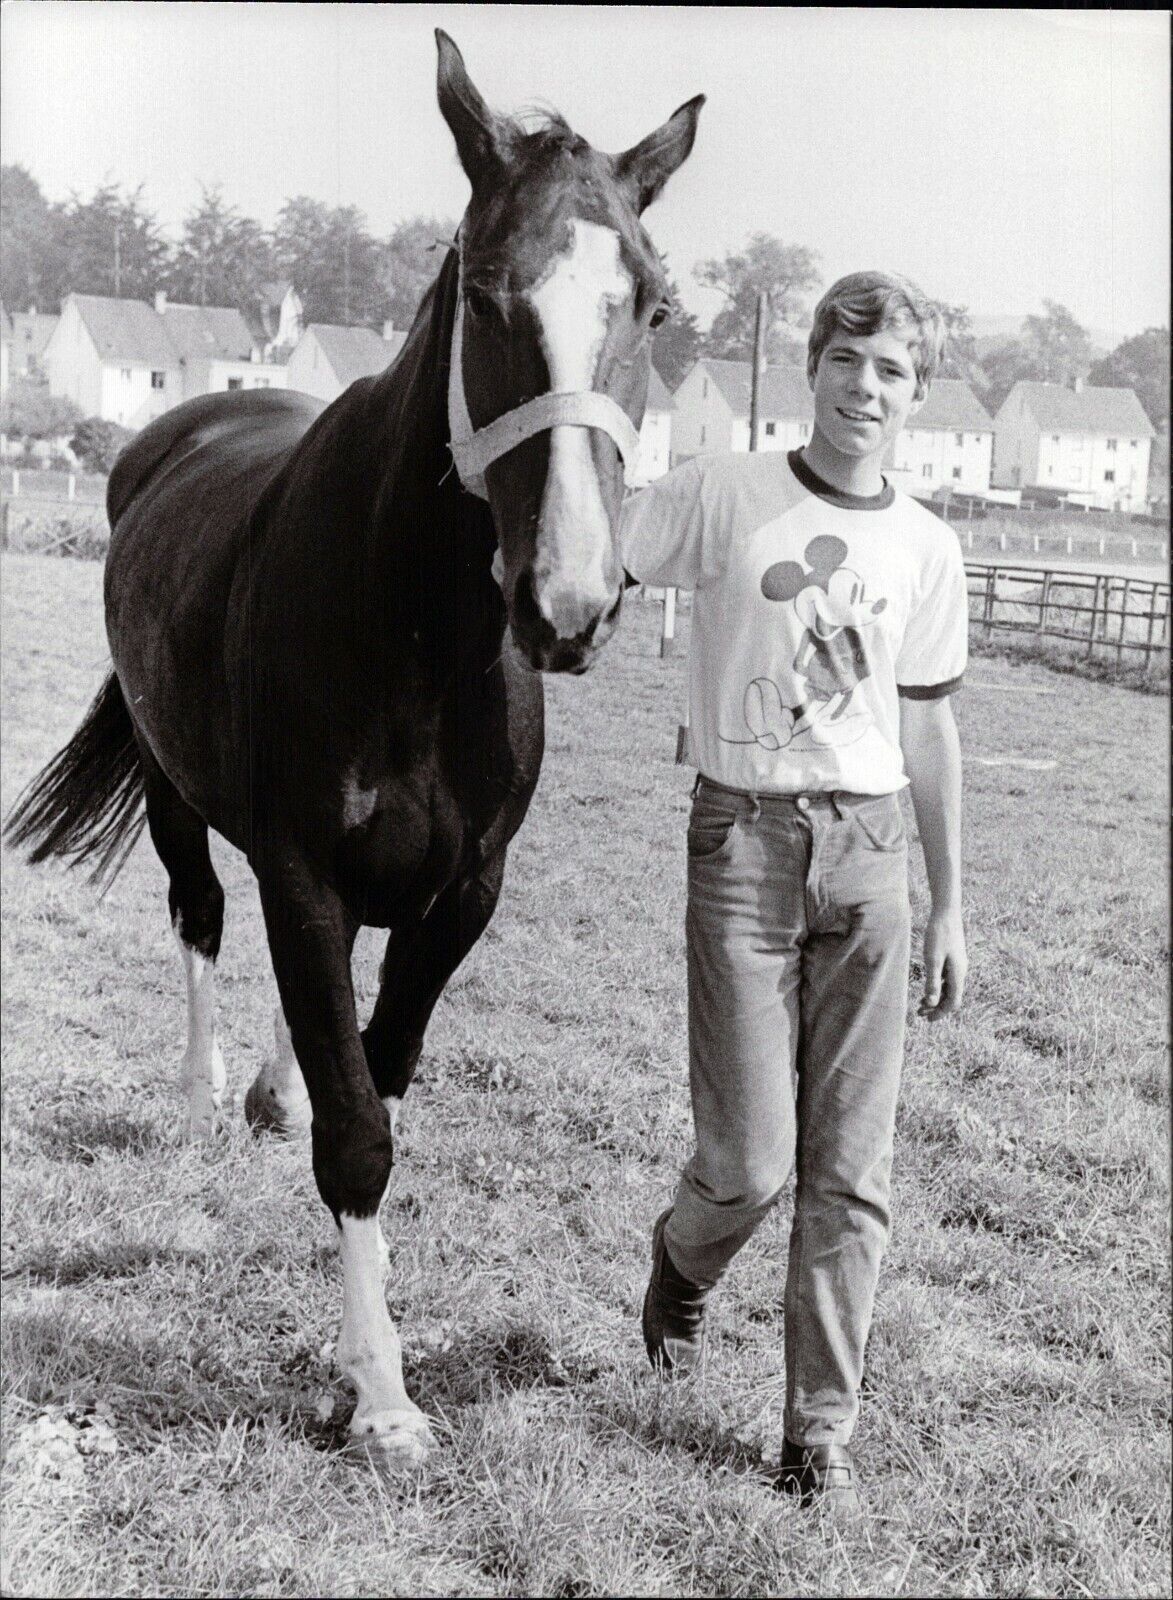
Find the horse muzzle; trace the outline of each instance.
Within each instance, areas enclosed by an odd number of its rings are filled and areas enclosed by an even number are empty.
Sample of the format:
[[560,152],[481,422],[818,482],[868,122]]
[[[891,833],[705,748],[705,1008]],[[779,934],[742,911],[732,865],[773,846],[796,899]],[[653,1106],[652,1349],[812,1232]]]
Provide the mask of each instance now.
[[622,605],[622,587],[601,606],[569,592],[538,597],[532,573],[526,570],[516,581],[509,610],[509,620],[515,642],[525,658],[538,671],[580,674],[588,670],[617,625]]

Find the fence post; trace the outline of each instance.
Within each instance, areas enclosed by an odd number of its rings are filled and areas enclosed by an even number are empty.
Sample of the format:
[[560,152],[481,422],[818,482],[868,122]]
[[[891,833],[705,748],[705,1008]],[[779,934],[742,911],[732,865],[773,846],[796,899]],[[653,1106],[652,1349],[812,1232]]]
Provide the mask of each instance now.
[[1066,537],[1066,552],[1070,557],[1073,553],[1073,541],[1071,533],[1069,531]]
[[76,479],[75,474],[69,473],[67,483],[67,500],[74,501],[76,497]]
[[669,656],[673,650],[675,634],[676,587],[669,586],[665,588],[660,653],[661,658]]
[[1004,553],[1007,548],[1005,529],[999,531],[999,550]]
[[1096,628],[1099,606],[1101,577],[1096,575],[1094,583],[1092,606],[1089,624],[1088,649],[1087,653],[1089,660],[1094,654],[1094,648],[1096,640]]
[[20,475],[18,469],[13,468],[12,475],[12,494],[15,498],[20,492]]
[[1121,601],[1121,617],[1116,654],[1117,666],[1121,664],[1128,613],[1128,605],[1131,579],[1125,575],[1124,586]]

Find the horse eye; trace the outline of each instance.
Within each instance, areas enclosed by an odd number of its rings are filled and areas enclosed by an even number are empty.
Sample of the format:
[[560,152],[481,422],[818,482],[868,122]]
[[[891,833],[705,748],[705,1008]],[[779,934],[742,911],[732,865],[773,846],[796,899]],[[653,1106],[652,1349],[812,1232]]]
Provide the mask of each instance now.
[[665,303],[661,303],[656,309],[651,318],[649,326],[653,330],[657,329],[662,326],[671,314],[671,308],[669,304]]

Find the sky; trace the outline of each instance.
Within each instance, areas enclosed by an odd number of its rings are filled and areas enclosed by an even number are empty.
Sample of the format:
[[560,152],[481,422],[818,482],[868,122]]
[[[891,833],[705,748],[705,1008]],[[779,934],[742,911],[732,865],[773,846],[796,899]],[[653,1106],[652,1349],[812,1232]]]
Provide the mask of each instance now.
[[376,235],[415,214],[459,217],[469,190],[435,101],[435,26],[452,34],[484,99],[501,111],[552,104],[596,147],[617,152],[637,142],[698,91],[708,95],[693,154],[645,217],[650,236],[667,255],[686,304],[706,326],[721,300],[693,280],[694,263],[738,249],[758,229],[819,251],[823,281],[869,265],[908,273],[932,295],[983,316],[1020,316],[1056,299],[1108,344],[1169,318],[1169,16],[1162,11],[475,5],[93,4],[7,0],[0,6],[0,155],[29,169],[52,201],[90,193],[106,179],[138,187],[172,238],[205,185],[221,184],[226,199],[267,226],[290,194],[360,207]]

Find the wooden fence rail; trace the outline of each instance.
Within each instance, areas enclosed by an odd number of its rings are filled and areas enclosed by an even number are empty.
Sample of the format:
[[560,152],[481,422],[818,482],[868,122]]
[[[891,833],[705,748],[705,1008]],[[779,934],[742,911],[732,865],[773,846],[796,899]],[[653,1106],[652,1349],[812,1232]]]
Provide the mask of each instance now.
[[1078,572],[1007,565],[966,562],[971,624],[982,626],[988,638],[995,630],[1052,639],[1082,646],[1084,655],[1114,654],[1118,662],[1141,652],[1145,672],[1170,646],[1170,583],[1122,574]]

